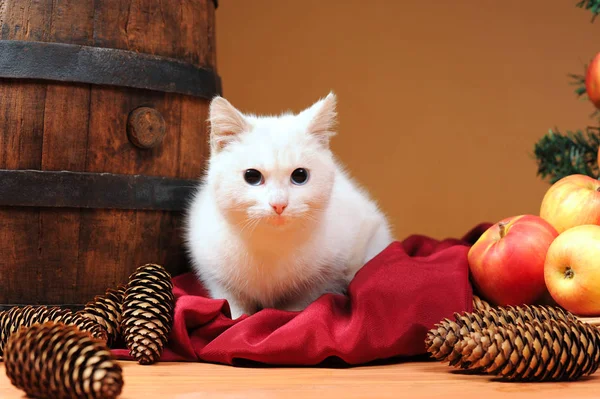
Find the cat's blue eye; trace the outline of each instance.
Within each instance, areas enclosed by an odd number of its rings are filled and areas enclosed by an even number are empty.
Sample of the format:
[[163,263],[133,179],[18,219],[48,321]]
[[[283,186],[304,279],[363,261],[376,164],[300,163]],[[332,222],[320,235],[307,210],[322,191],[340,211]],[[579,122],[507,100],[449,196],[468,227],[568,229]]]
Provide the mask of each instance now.
[[308,171],[306,169],[302,168],[298,168],[293,171],[291,175],[291,182],[297,185],[302,185],[306,183],[308,179],[309,175]]
[[245,172],[244,177],[245,181],[249,184],[254,186],[259,185],[263,182],[263,177],[260,171],[259,171],[255,169],[247,169]]

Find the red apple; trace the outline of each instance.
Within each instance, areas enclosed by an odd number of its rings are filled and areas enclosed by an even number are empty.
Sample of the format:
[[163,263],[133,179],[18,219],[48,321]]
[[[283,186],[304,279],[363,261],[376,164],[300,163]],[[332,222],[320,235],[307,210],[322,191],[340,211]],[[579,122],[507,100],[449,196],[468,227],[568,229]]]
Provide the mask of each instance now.
[[585,78],[585,83],[586,93],[590,102],[596,107],[600,109],[600,53],[597,53],[590,63],[587,68]]
[[520,215],[504,219],[492,226],[481,235],[468,252],[468,260],[472,281],[475,287],[483,297],[494,304],[503,306],[512,305],[534,304],[542,300],[547,293],[544,277],[544,264],[547,250],[552,242],[558,235],[557,231],[546,221],[540,217],[533,215]]
[[540,209],[540,216],[551,224],[552,224],[559,234],[572,227],[585,224],[600,224],[600,181],[591,177],[580,174],[574,174],[565,177],[554,183],[547,191],[542,201]]
[[567,230],[558,236],[549,247],[545,263],[545,280],[548,290],[555,301],[565,309],[579,316],[600,316],[600,225],[580,225]]

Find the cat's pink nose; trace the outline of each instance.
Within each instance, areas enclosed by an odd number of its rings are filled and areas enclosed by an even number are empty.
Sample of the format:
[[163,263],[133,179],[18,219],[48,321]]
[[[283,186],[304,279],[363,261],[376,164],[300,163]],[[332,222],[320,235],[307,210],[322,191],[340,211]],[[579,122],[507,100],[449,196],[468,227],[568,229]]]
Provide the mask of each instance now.
[[287,205],[285,204],[277,203],[275,204],[271,204],[272,207],[278,215],[281,215],[284,210],[285,209]]

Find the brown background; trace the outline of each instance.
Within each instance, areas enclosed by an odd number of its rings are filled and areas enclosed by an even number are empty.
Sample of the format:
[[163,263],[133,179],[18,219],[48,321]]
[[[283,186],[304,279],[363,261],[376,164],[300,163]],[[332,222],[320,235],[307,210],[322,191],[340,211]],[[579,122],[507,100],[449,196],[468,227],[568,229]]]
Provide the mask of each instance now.
[[412,0],[390,1],[326,0],[221,0],[217,15],[217,61],[224,84],[224,95],[243,111],[274,114],[287,109],[299,111],[333,89],[339,97],[340,132],[332,147],[359,182],[367,187],[391,219],[398,239],[417,233],[437,237],[460,236],[477,223],[524,213],[539,213],[539,203],[549,184],[536,176],[536,165],[532,155],[534,143],[551,128],[576,129],[591,124],[592,105],[576,99],[566,74],[583,72],[583,66],[599,50],[600,21],[591,25],[591,13],[575,7],[576,0],[434,1]]

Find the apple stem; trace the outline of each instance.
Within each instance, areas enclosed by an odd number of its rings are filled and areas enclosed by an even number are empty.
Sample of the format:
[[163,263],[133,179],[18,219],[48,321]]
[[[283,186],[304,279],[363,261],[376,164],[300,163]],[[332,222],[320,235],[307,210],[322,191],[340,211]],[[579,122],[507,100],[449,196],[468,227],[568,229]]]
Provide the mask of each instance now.
[[595,190],[598,192],[600,192],[600,186]]
[[500,222],[499,225],[499,232],[500,238],[504,238],[506,234],[506,223],[502,222]]
[[574,277],[574,273],[571,267],[567,267],[567,268],[564,273],[565,278],[570,279],[572,279]]

